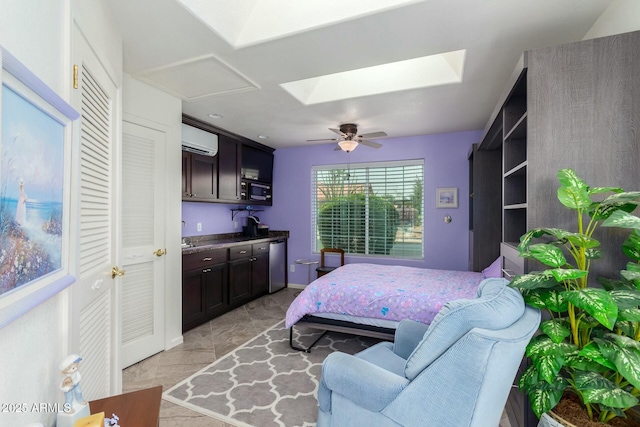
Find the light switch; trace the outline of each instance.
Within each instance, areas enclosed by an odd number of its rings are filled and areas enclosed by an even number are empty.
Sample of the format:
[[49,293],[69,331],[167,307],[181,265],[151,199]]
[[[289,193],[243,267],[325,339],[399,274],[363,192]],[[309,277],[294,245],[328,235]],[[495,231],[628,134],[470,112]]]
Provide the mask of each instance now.
[[199,223],[198,221],[197,226],[197,230],[198,232],[202,231],[202,223]]

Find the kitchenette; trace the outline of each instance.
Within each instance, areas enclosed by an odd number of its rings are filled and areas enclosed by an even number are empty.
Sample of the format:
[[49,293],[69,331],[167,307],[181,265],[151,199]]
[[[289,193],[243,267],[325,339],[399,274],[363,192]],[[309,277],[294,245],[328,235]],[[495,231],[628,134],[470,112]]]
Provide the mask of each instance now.
[[[182,328],[184,332],[266,294],[275,292],[287,286],[287,251],[288,231],[270,230],[268,225],[260,220],[259,213],[272,205],[272,185],[273,149],[230,133],[185,115],[183,119],[183,158],[182,179],[183,227],[187,225],[185,201],[190,208],[197,207],[199,214],[196,230],[183,232],[182,255]],[[220,224],[221,211],[230,212],[229,232],[206,233],[209,220]]]

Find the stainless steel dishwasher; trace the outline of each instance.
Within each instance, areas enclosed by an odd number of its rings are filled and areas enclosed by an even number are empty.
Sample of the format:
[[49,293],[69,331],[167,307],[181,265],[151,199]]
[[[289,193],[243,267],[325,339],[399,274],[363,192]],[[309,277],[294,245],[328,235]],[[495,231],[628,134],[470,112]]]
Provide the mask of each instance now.
[[286,285],[286,241],[283,239],[270,242],[269,261],[269,293],[275,292],[285,287]]

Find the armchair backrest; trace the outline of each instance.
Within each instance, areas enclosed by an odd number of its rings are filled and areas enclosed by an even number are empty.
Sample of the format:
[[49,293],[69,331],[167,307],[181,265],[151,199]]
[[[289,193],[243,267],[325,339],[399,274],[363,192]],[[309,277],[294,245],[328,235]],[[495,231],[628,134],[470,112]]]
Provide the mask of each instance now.
[[490,278],[483,281],[478,290],[477,298],[470,300],[458,300],[447,302],[436,316],[420,342],[408,358],[405,367],[405,375],[407,379],[412,380],[472,329],[477,328],[488,330],[499,330],[508,327],[522,317],[525,309],[524,301],[519,291],[508,287],[508,280],[501,278]]

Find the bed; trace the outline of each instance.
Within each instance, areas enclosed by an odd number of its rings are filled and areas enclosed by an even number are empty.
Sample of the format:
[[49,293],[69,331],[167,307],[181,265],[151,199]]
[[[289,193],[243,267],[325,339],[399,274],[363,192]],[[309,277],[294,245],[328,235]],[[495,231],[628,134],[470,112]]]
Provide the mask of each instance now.
[[293,325],[374,337],[383,339],[392,340],[398,323],[403,319],[411,319],[428,325],[447,301],[465,298],[473,298],[481,281],[485,278],[485,274],[476,272],[428,269],[361,263],[344,265],[312,282],[299,294],[286,312],[286,327],[290,329],[290,346],[295,349],[308,352],[322,336],[307,348],[296,347],[293,343]]

